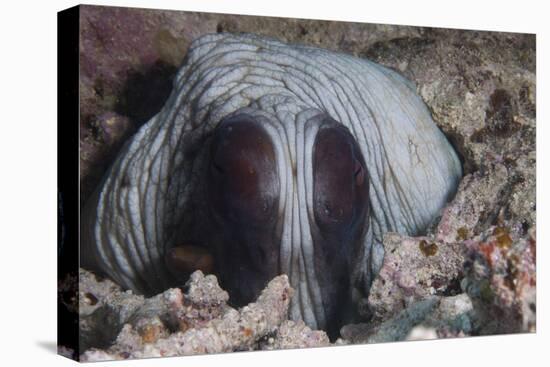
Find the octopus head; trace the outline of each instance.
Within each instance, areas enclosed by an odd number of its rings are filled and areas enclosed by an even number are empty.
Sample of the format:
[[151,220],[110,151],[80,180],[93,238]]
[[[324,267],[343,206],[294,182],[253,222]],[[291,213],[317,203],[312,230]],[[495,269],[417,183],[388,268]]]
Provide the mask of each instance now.
[[283,272],[287,272],[294,287],[298,287],[302,293],[312,290],[309,297],[302,294],[290,314],[325,328],[334,335],[351,303],[350,286],[350,273],[352,257],[356,254],[367,229],[369,208],[368,191],[368,177],[364,159],[356,141],[347,128],[328,117],[317,119],[316,128],[310,130],[314,135],[312,149],[305,149],[303,154],[309,154],[310,158],[299,160],[310,164],[297,165],[295,160],[287,160],[276,145],[282,143],[251,115],[239,114],[221,121],[213,134],[207,171],[206,197],[209,202],[212,229],[214,258],[222,286],[228,290],[234,304],[241,306],[255,299],[271,278]]

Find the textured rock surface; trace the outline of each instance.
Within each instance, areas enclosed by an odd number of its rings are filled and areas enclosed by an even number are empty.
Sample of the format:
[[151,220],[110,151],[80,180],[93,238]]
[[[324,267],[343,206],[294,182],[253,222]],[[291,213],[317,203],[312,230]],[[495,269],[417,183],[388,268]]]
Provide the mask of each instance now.
[[463,293],[459,295],[446,297],[432,296],[425,297],[419,301],[410,303],[407,307],[391,317],[378,321],[368,323],[347,325],[342,328],[342,337],[352,343],[369,343],[429,339],[470,335],[474,329],[473,325],[477,317],[471,300],[468,295]]
[[[286,348],[328,345],[328,336],[322,331],[312,331],[302,323],[287,322],[288,308],[293,291],[289,284],[286,275],[278,276],[271,281],[255,302],[238,310],[228,307],[225,303],[228,299],[227,293],[218,287],[216,278],[211,275],[205,276],[199,271],[193,273],[187,286],[188,292],[183,295],[179,289],[170,289],[163,293],[145,300],[140,298],[138,303],[129,313],[126,299],[120,300],[121,291],[109,281],[98,281],[89,273],[83,270],[82,274],[87,280],[87,290],[96,289],[98,308],[86,317],[89,330],[96,332],[100,329],[105,329],[105,325],[124,325],[117,329],[116,338],[112,339],[104,349],[90,348],[81,355],[81,361],[93,361],[227,352],[253,349],[270,334],[274,334],[275,338],[271,345],[277,348]],[[105,317],[93,318],[106,307],[109,314],[118,324],[106,324]],[[110,292],[102,292],[109,288]]]
[[[399,340],[417,325],[427,338],[435,333],[439,337],[526,332],[534,332],[536,328],[536,241],[535,228],[508,217],[503,205],[510,205],[504,198],[510,198],[508,179],[509,171],[502,163],[496,163],[484,170],[480,170],[464,177],[454,200],[444,209],[440,222],[427,237],[408,238],[395,234],[387,234],[384,239],[386,254],[379,276],[373,284],[368,302],[367,314],[373,317],[370,324],[359,327],[360,338],[348,330],[348,337],[357,342],[366,342]],[[440,306],[451,305],[434,315],[430,310],[418,316],[418,304],[434,295],[441,296]],[[459,313],[451,309],[469,309]]]
[[[291,42],[305,43],[366,57],[397,70],[414,82],[438,124],[462,155],[465,174],[456,197],[424,237],[404,238],[390,233],[383,244],[390,251],[380,277],[372,286],[369,314],[376,316],[368,325],[348,327],[339,343],[381,341],[528,331],[535,331],[536,244],[535,169],[535,37],[531,35],[299,20],[112,8],[84,7],[82,23],[81,58],[81,183],[83,201],[97,184],[123,140],[160,108],[171,87],[171,77],[184,57],[187,44],[201,34],[220,31],[245,31],[269,35]],[[81,308],[89,313],[102,306],[101,295],[116,286],[105,283],[91,293],[99,300],[80,294]],[[114,336],[117,345],[124,345],[137,336],[134,327],[121,325]],[[288,326],[287,335],[312,335],[298,325]],[[275,334],[269,334],[264,343],[285,347]],[[136,296],[119,293],[117,299],[144,304]],[[95,351],[96,358],[113,356],[121,351]],[[194,327],[201,314],[184,317]],[[285,345],[307,346],[303,340]],[[401,261],[394,266],[392,259]]]
[[218,286],[217,279],[212,275],[205,276],[199,271],[192,274],[186,286],[188,290],[184,295],[179,288],[168,289],[161,294],[146,299],[142,296],[134,294],[130,291],[124,291],[108,279],[99,280],[91,273],[81,268],[80,275],[80,334],[81,342],[80,349],[83,351],[91,347],[106,347],[112,343],[122,330],[129,327],[140,335],[145,342],[152,342],[167,336],[174,330],[184,331],[188,329],[202,327],[211,320],[221,316],[227,309],[226,303],[229,298],[227,293]]
[[[467,293],[472,309],[464,317],[469,325],[459,328],[451,323],[447,327],[431,328],[439,337],[535,331],[535,301],[536,274],[535,269],[536,241],[534,231],[536,218],[535,189],[535,37],[531,35],[434,29],[422,29],[420,37],[406,37],[378,43],[369,49],[364,55],[398,70],[417,83],[417,89],[430,108],[437,122],[463,156],[465,173],[455,198],[442,212],[442,216],[425,237],[400,239],[395,235],[387,235],[384,245],[389,252],[379,277],[372,286],[370,300],[371,312],[386,322],[396,321],[398,316],[389,316],[405,308],[405,312],[412,302],[431,294],[446,296],[461,292]],[[416,260],[422,246],[428,255],[422,262]],[[450,253],[439,259],[436,254],[443,248]],[[424,320],[419,327],[429,322]]]
[[478,316],[476,327],[480,334],[489,334],[523,332],[536,332],[536,243],[534,230],[530,230],[526,237],[512,231],[507,226],[495,226],[488,229],[475,238],[465,243],[467,250],[467,261],[465,265],[465,276],[462,282],[462,287],[472,299]]
[[389,42],[382,42],[370,48],[365,55],[376,61],[399,70],[417,84],[417,89],[432,111],[434,118],[462,154],[466,173],[474,173],[489,176],[497,184],[489,190],[478,191],[477,195],[486,196],[477,231],[501,213],[502,218],[522,223],[528,228],[535,224],[535,42],[535,35],[436,29],[424,29],[420,38],[397,38]]
[[[124,292],[121,288],[111,281],[107,279],[100,281],[91,273],[81,269],[80,273],[79,302],[79,323],[80,349],[84,350],[92,346],[96,346],[103,347],[109,344],[116,336],[122,327],[145,301],[144,297],[133,294],[131,291]],[[104,325],[109,325],[109,327],[104,327]]]
[[460,292],[460,282],[464,258],[459,244],[454,243],[450,244],[436,241],[428,237],[409,238],[394,234],[387,234],[384,238],[385,256],[384,263],[378,276],[373,283],[369,299],[369,310],[375,319],[384,319],[407,307],[412,303],[433,295],[451,295]]
[[302,321],[297,321],[287,320],[282,323],[277,330],[274,337],[267,338],[267,341],[260,343],[260,349],[265,350],[287,349],[315,347],[329,346],[330,344],[329,338],[325,332],[318,330],[312,330]]

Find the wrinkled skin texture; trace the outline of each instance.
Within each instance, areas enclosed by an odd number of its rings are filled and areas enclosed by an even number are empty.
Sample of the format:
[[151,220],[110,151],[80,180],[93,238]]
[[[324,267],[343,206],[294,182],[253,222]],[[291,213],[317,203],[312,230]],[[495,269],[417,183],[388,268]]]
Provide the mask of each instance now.
[[304,320],[311,328],[325,328],[334,336],[340,325],[354,317],[354,306],[366,296],[383,259],[382,235],[389,230],[411,235],[421,233],[455,192],[462,171],[456,153],[434,123],[411,83],[396,73],[371,62],[315,48],[282,43],[252,35],[219,34],[204,36],[192,43],[185,62],[174,82],[174,88],[166,106],[127,143],[84,212],[82,233],[82,264],[106,273],[121,285],[139,292],[155,293],[182,281],[186,274],[178,245],[198,246],[212,256],[213,267],[236,305],[250,302],[274,275],[286,273],[296,293],[291,301],[290,317]]
[[[284,216],[279,215],[280,181],[273,142],[265,130],[249,115],[238,115],[220,123],[215,132],[211,144],[206,186],[210,205],[208,215],[204,219],[213,234],[208,239],[209,246],[215,255],[218,273],[235,304],[241,306],[253,301],[267,282],[279,273],[279,244],[281,239]],[[364,160],[354,138],[345,127],[335,121],[326,119],[315,139],[313,150],[313,210],[312,226],[315,270],[318,275],[323,306],[326,314],[329,331],[341,323],[342,316],[350,312],[344,308],[350,304],[340,300],[350,300],[349,272],[352,253],[357,253],[357,249],[368,227],[367,217],[368,207],[368,185]]]

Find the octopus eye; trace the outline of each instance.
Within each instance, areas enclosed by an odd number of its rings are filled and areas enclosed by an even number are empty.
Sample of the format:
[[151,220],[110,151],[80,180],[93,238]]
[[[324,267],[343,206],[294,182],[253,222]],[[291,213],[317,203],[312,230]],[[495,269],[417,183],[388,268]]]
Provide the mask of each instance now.
[[209,193],[212,197],[214,208],[220,216],[233,222],[252,224],[267,223],[274,213],[279,191],[279,183],[274,148],[271,139],[265,130],[251,117],[247,115],[239,115],[221,122],[215,133],[212,141],[210,166]]
[[313,193],[315,220],[320,229],[328,234],[342,234],[358,221],[368,204],[366,199],[367,185],[365,185],[366,174],[361,153],[355,140],[348,130],[339,124],[338,126],[326,127],[319,130],[315,140],[313,156],[313,177],[314,181]]

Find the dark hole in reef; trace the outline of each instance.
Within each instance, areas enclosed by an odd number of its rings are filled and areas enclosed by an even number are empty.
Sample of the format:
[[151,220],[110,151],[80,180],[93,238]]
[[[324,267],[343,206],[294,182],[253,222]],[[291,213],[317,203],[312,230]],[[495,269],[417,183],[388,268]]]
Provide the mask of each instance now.
[[372,60],[380,60],[382,56],[385,58],[389,56],[396,58],[395,57],[405,50],[415,50],[415,52],[422,52],[435,42],[434,39],[427,37],[400,37],[385,41],[380,41],[375,43],[367,49],[359,53],[359,57],[365,57]]
[[455,296],[462,293],[461,282],[463,275],[459,274],[458,276],[449,281],[443,282],[437,285],[437,280],[433,285],[436,290],[436,295],[443,296],[447,297],[451,296]]
[[471,153],[466,149],[465,139],[463,135],[457,132],[451,131],[444,131],[440,128],[453,148],[455,152],[456,152],[463,170],[463,176],[474,172],[478,170]]
[[497,89],[491,94],[489,106],[486,112],[486,124],[490,130],[495,133],[507,136],[514,131],[513,116],[514,108],[510,94],[505,89]]
[[[101,130],[99,129],[97,124],[93,123],[95,122],[94,116],[89,114],[83,114],[81,117],[82,124],[85,128],[85,130],[84,134],[87,133],[95,141],[103,142],[102,141]],[[83,133],[82,131],[81,134]]]
[[482,143],[486,141],[490,138],[508,138],[521,129],[521,125],[513,119],[516,109],[513,100],[509,92],[503,89],[495,89],[490,97],[489,104],[486,110],[485,126],[472,134],[471,141],[477,143]]
[[93,294],[89,292],[85,294],[86,299],[87,299],[90,305],[96,305],[98,302],[99,301],[97,297]]
[[216,30],[217,33],[222,33],[226,32],[231,33],[238,32],[238,27],[236,22],[232,20],[228,19],[220,21],[217,25]]
[[519,92],[519,103],[520,105],[523,109],[526,115],[532,118],[536,118],[536,107],[534,103],[531,103],[529,96],[530,92],[530,89],[528,85],[523,85],[525,86],[522,86]]
[[525,220],[521,222],[522,233],[525,235],[528,231],[530,227],[530,224]]
[[160,111],[171,93],[173,79],[177,71],[177,67],[159,60],[148,69],[144,71],[132,71],[128,73],[126,82],[119,95],[117,104],[115,106],[115,112],[130,118],[136,129],[138,128]]

